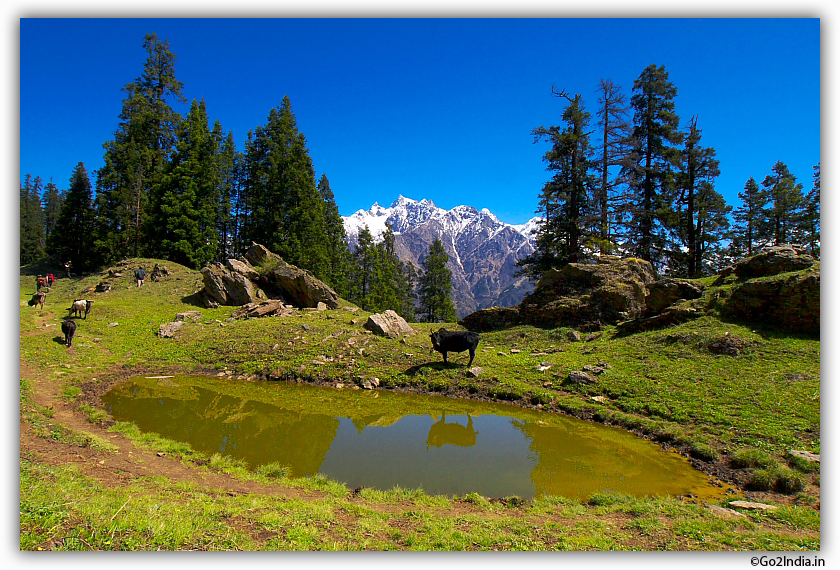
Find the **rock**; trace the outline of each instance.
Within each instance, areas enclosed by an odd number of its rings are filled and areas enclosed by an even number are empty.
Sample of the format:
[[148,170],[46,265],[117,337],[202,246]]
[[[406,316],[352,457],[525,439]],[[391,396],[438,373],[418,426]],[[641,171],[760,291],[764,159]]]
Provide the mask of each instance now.
[[390,338],[397,338],[401,334],[416,334],[416,331],[410,327],[406,321],[395,312],[389,309],[382,313],[376,313],[370,316],[363,326],[366,329],[378,335]]
[[680,301],[691,300],[696,299],[701,297],[704,289],[704,285],[686,280],[680,279],[666,278],[652,283],[648,288],[648,293],[645,299],[646,312],[651,315],[659,314],[666,308]]
[[202,315],[200,311],[187,311],[185,312],[177,313],[174,321],[185,321],[189,319],[194,321],[200,319]]
[[580,333],[574,330],[570,330],[566,335],[567,339],[571,342],[579,342],[581,341],[581,337]]
[[590,365],[584,365],[583,370],[592,374],[598,375],[602,374],[605,370],[605,368],[600,366]]
[[737,321],[752,323],[763,323],[784,328],[796,332],[819,335],[820,331],[820,274],[818,270],[809,269],[801,272],[747,281],[735,287],[721,308],[721,313],[724,317]]
[[572,383],[579,384],[589,384],[594,383],[598,380],[588,373],[584,371],[570,371],[568,377],[568,381]]
[[819,463],[820,461],[820,455],[816,454],[803,450],[789,450],[788,454],[795,457],[798,457],[807,461]]
[[324,311],[328,309],[328,306],[323,302],[319,301],[316,306],[316,309],[319,311]]
[[519,349],[512,348],[511,350],[510,348],[510,353],[513,354],[517,354],[521,353],[521,350]]
[[111,291],[112,287],[112,284],[104,281],[98,284],[95,289],[96,292],[107,292]]
[[328,308],[335,309],[339,306],[337,293],[327,285],[313,276],[310,272],[287,263],[279,256],[271,252],[262,245],[254,243],[244,255],[245,260],[255,267],[262,267],[260,282],[264,289],[272,298],[281,297],[300,308],[316,308],[319,302],[323,302]]
[[815,262],[813,257],[804,253],[805,249],[793,244],[782,244],[784,245],[765,247],[757,254],[737,262],[734,267],[734,272],[739,280],[744,280],[770,276],[793,271],[798,271],[812,267]]
[[241,275],[253,282],[257,282],[260,276],[258,271],[248,263],[241,260],[233,259],[227,259],[225,263],[226,268],[230,271]]
[[234,311],[231,316],[233,319],[248,318],[255,318],[267,316],[287,316],[292,314],[293,310],[289,308],[280,300],[270,300],[266,301],[259,301],[246,304]]
[[159,281],[161,277],[170,275],[170,271],[164,266],[160,266],[160,265],[156,263],[150,275],[150,279],[155,282]]
[[478,378],[481,374],[485,373],[483,368],[479,366],[477,366],[470,368],[467,372],[467,376],[471,377],[472,378]]
[[743,349],[747,347],[748,342],[737,337],[731,336],[727,334],[725,336],[712,342],[708,347],[709,351],[715,354],[722,354],[730,356],[738,356]]
[[118,326],[119,323],[117,322],[113,322],[106,325],[109,327],[114,327]]
[[774,510],[778,508],[777,506],[754,502],[746,501],[730,501],[729,506],[751,510],[762,510],[760,511]]
[[713,513],[719,516],[730,518],[748,518],[744,514],[729,508],[721,507],[717,505],[707,505],[706,508]]
[[259,301],[256,285],[244,275],[233,271],[220,263],[216,262],[201,269],[204,287],[204,295],[211,300],[221,305],[227,305],[240,306]]
[[162,338],[168,338],[173,337],[175,333],[184,325],[184,321],[175,321],[177,322],[172,322],[161,324],[159,329],[158,336]]
[[466,329],[480,332],[485,331],[507,328],[520,324],[520,320],[519,307],[493,307],[474,312],[463,318],[459,323]]

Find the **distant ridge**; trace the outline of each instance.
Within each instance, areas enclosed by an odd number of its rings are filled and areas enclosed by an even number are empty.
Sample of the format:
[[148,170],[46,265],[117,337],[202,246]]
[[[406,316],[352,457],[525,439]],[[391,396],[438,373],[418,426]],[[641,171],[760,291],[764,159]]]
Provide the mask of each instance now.
[[342,218],[351,248],[356,246],[359,231],[367,225],[376,241],[380,241],[387,222],[396,235],[396,253],[402,261],[419,267],[435,237],[440,238],[450,259],[448,265],[453,275],[453,301],[459,318],[480,309],[496,306],[512,306],[518,304],[534,288],[525,277],[516,277],[516,262],[534,251],[534,237],[532,233],[540,219],[536,217],[523,224],[515,225],[502,222],[488,209],[479,210],[471,206],[461,205],[448,210],[438,207],[430,200],[414,200],[400,195],[387,209],[376,203],[368,210],[361,210]]

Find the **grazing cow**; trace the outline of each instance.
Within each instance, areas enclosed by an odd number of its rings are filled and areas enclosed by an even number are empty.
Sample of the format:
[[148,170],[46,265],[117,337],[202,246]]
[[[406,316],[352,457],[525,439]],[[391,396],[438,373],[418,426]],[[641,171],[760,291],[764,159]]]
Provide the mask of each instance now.
[[65,343],[69,348],[72,344],[72,340],[76,330],[76,324],[73,320],[68,318],[62,322],[62,331],[65,337]]
[[72,306],[68,309],[69,313],[68,317],[69,316],[80,316],[84,315],[85,320],[89,312],[90,312],[93,301],[89,300],[74,300]]
[[480,340],[480,334],[470,331],[447,331],[444,327],[435,332],[431,333],[432,350],[442,353],[444,363],[447,363],[447,352],[461,352],[469,349],[470,358],[468,366],[472,364],[475,354],[476,349]]
[[46,293],[40,292],[36,292],[28,303],[30,307],[38,305],[43,309],[46,296]]

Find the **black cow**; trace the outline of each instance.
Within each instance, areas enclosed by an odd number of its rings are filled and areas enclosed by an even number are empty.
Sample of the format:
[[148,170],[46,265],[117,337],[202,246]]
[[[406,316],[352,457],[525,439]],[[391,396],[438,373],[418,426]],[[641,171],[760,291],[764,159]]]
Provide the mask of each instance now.
[[470,331],[447,331],[444,327],[435,332],[431,333],[432,350],[442,353],[444,363],[447,363],[447,352],[461,352],[469,349],[470,359],[467,367],[472,364],[475,354],[476,349],[480,340],[480,334]]
[[74,320],[70,319],[67,319],[62,322],[62,331],[65,336],[65,343],[69,348],[72,344],[72,340],[76,330],[76,324]]

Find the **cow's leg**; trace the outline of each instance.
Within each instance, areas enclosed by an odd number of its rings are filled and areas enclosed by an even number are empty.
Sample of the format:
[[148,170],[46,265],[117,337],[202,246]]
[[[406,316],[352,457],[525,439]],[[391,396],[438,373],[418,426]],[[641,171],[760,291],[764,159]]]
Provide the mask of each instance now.
[[447,352],[445,351],[442,352],[443,356],[443,359],[444,363],[447,363]]
[[472,366],[471,365],[474,359],[475,354],[475,350],[474,348],[470,348],[469,351],[470,357],[469,361],[468,366]]

